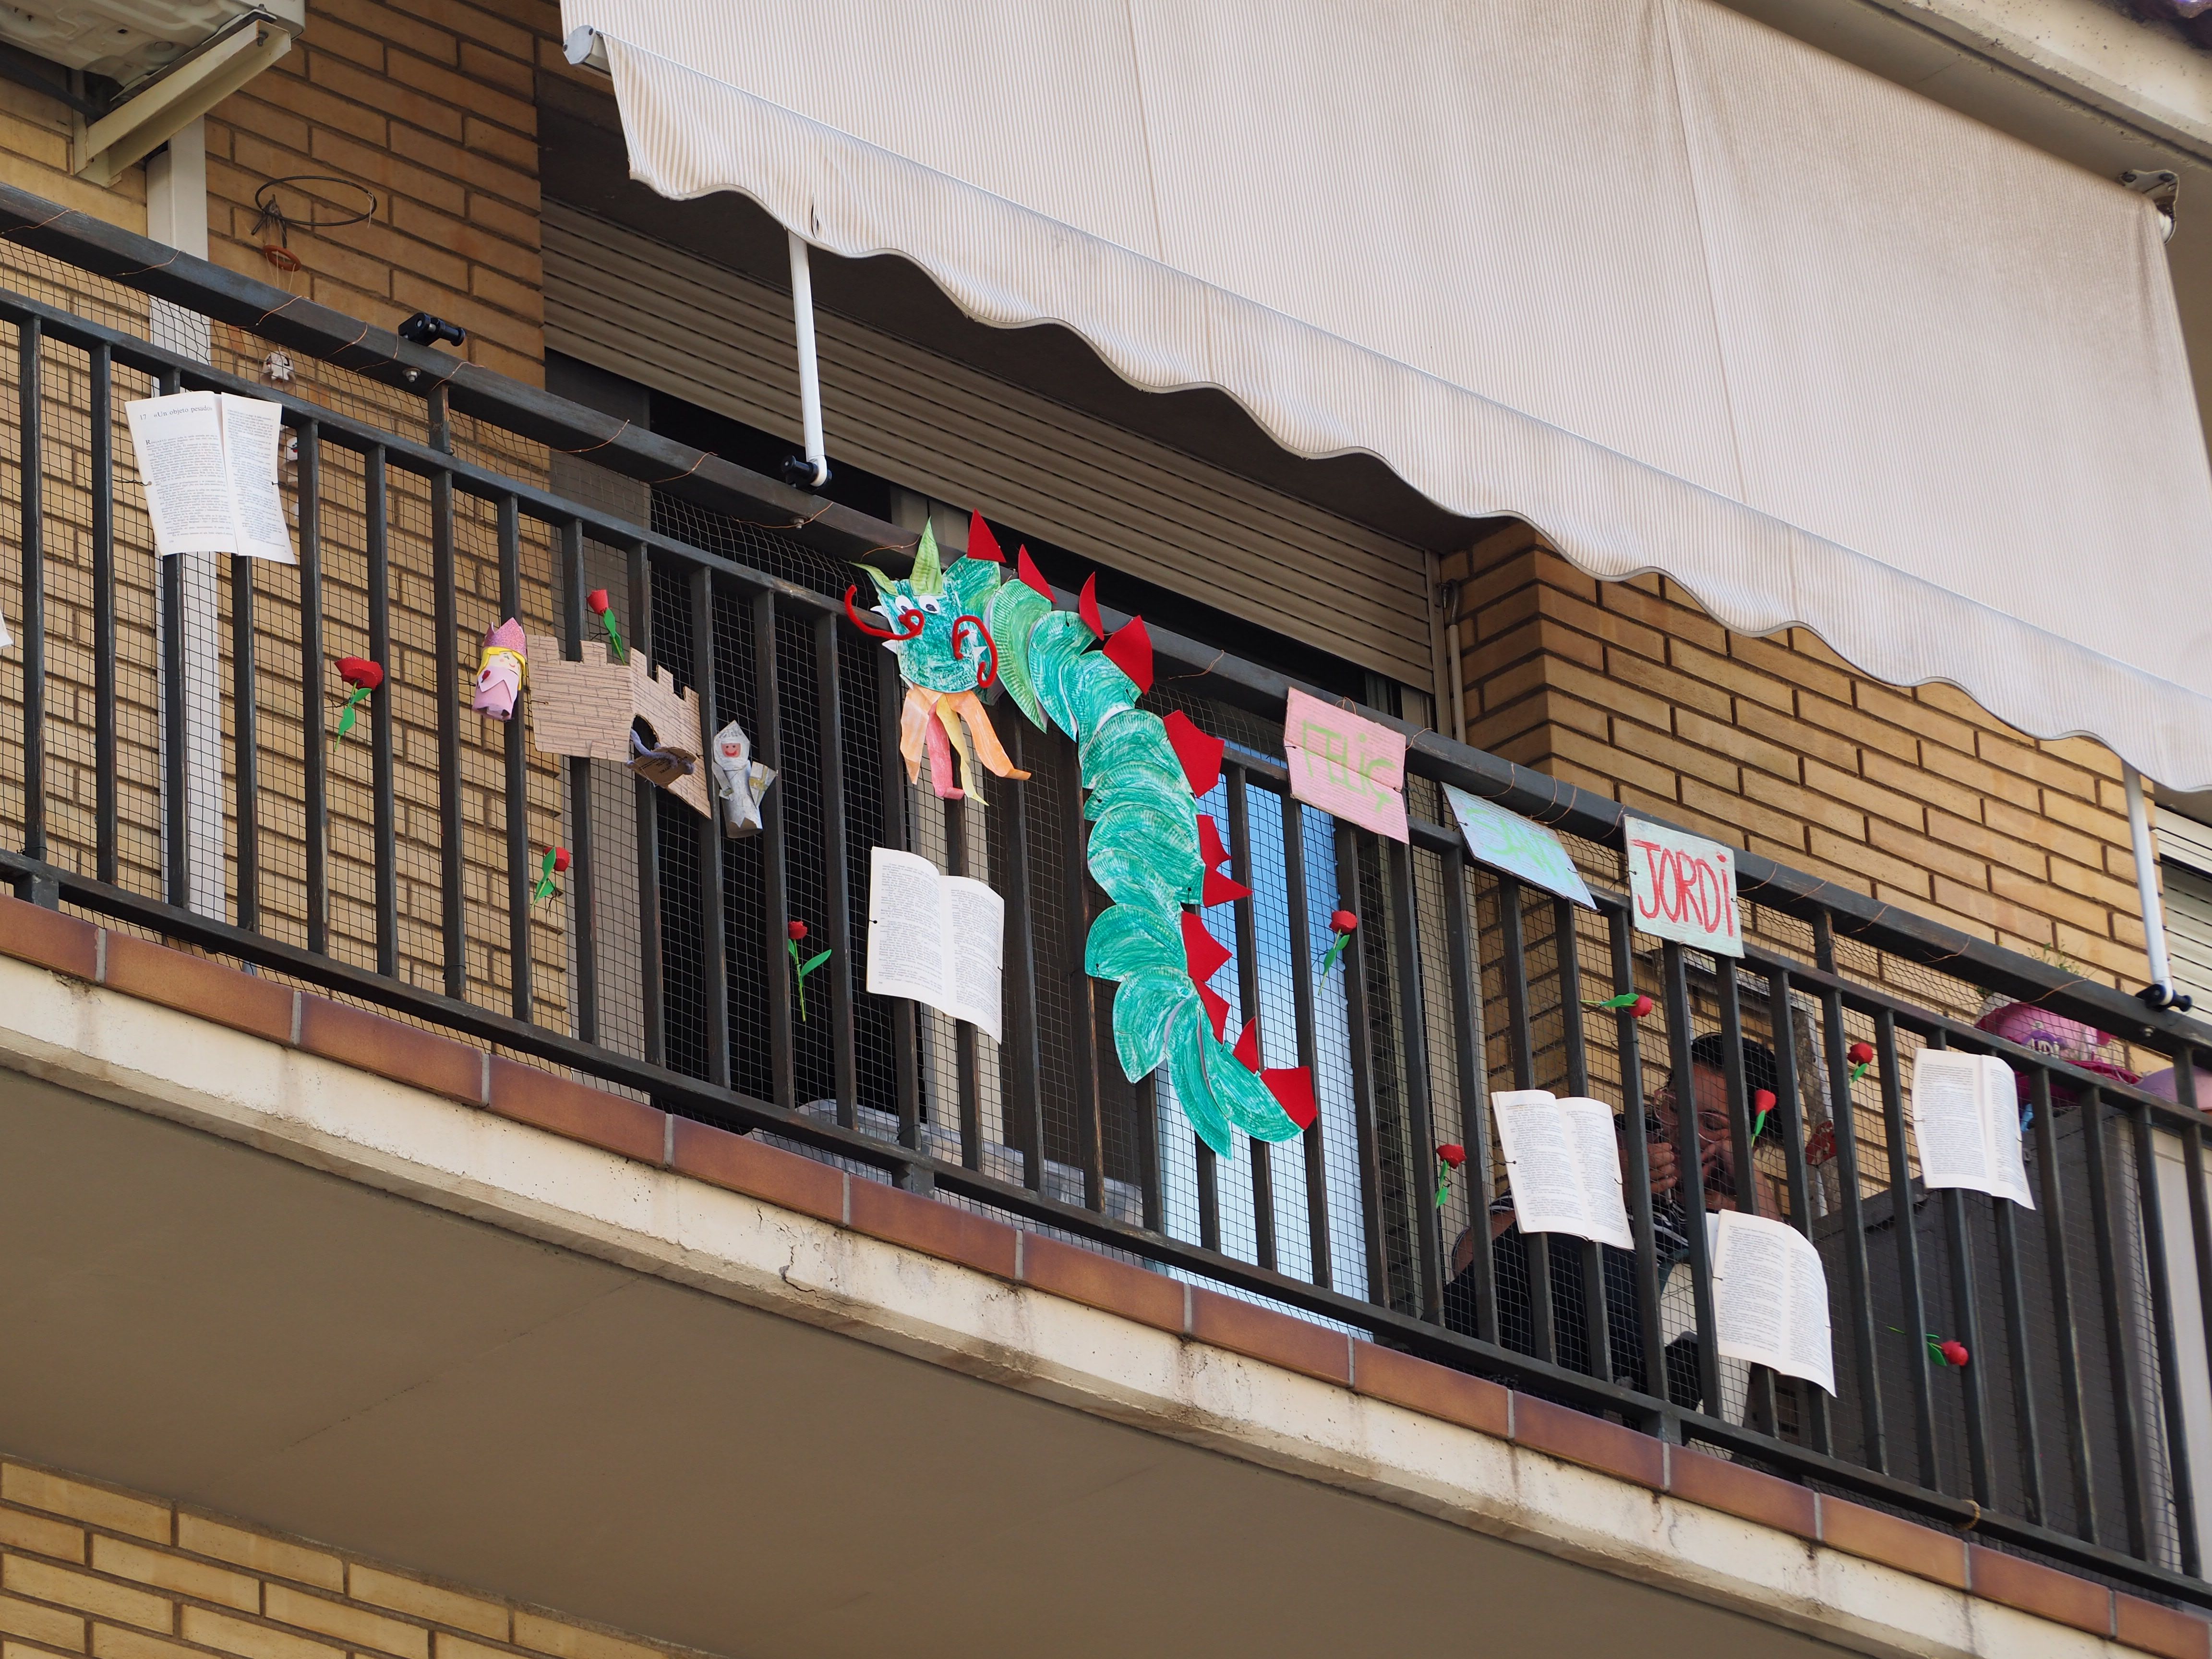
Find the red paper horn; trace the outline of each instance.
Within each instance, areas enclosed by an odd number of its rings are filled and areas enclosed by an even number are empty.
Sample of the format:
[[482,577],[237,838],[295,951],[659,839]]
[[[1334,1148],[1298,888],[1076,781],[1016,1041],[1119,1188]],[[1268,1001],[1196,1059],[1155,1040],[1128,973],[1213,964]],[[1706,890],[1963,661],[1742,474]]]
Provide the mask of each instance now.
[[1003,564],[1003,554],[1000,545],[980,512],[974,512],[972,515],[966,556],[983,562]]
[[902,625],[899,632],[879,627],[866,621],[853,603],[857,589],[856,584],[849,586],[844,598],[844,607],[848,618],[855,627],[871,636],[894,641],[904,641],[918,638],[923,630],[924,620],[919,610],[906,613],[906,618],[914,623],[910,629]]
[[979,681],[979,687],[989,687],[996,679],[997,653],[995,644],[981,618],[969,613],[955,619],[952,630],[952,651],[957,661],[963,656],[961,647],[963,628],[971,625],[978,636],[986,659]]

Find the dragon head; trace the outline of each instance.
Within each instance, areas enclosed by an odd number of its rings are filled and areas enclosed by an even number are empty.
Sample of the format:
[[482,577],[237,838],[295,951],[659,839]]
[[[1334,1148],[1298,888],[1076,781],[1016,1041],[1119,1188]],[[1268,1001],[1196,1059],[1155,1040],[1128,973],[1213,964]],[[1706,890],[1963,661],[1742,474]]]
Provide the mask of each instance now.
[[889,623],[889,631],[869,627],[852,608],[853,590],[848,590],[847,605],[856,624],[882,638],[899,659],[902,678],[910,684],[935,692],[957,693],[988,686],[996,676],[996,649],[981,618],[984,603],[999,585],[1002,573],[996,564],[961,557],[947,567],[941,564],[933,528],[925,527],[910,574],[896,580],[871,566],[860,565],[874,584],[878,597],[873,609]]

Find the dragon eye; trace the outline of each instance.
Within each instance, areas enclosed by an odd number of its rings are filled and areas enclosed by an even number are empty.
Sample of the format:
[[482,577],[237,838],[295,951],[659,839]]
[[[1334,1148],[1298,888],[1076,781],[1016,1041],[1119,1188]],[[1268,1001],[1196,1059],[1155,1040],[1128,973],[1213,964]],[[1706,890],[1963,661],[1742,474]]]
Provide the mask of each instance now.
[[924,610],[933,615],[939,613],[942,607],[942,600],[934,597],[921,597],[917,601]]

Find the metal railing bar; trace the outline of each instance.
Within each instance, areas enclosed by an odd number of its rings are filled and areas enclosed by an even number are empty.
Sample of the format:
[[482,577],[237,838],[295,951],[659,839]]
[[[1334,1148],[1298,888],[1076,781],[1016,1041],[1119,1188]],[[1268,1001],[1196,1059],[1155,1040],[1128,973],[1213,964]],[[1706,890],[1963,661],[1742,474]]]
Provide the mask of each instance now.
[[[912,787],[906,776],[900,750],[901,708],[904,686],[889,653],[870,653],[877,690],[876,720],[881,772],[882,821],[878,830],[878,844],[894,850],[911,850],[908,807]],[[891,1010],[896,1107],[900,1122],[899,1145],[911,1150],[921,1146],[919,1037],[915,1005],[908,998],[892,999]]]
[[[1823,1033],[1830,1091],[1831,1127],[1844,1225],[1844,1242],[1849,1296],[1848,1307],[1854,1326],[1863,1455],[1870,1468],[1888,1473],[1887,1437],[1875,1358],[1877,1336],[1873,1318],[1856,1127],[1856,1114],[1840,995],[1832,982],[1822,987]],[[1832,981],[1835,960],[1832,929],[1825,916],[1814,920],[1815,950],[1820,969]]]
[[390,610],[389,505],[384,447],[374,446],[365,458],[363,471],[368,593],[368,657],[385,669],[385,681],[373,691],[364,711],[372,751],[373,825],[378,970],[390,976],[398,974],[398,951],[396,814],[393,740],[394,668]]
[[233,666],[233,750],[235,782],[236,892],[234,915],[238,927],[250,930],[258,928],[260,919],[260,877],[258,766],[258,744],[254,641],[254,569],[258,561],[234,554],[230,559]]
[[[1287,793],[1280,800],[1297,1064],[1315,1080],[1318,1104],[1320,1070],[1310,928],[1310,902],[1305,859],[1304,807]],[[1329,1212],[1323,1115],[1318,1112],[1301,1138],[1304,1154],[1308,1224],[1313,1283],[1323,1288],[1333,1288],[1334,1282],[1332,1230]]]
[[[701,979],[708,1081],[728,1087],[732,1075],[728,968],[726,951],[724,869],[725,846],[710,764],[714,736],[726,716],[718,706],[714,589],[711,574],[695,568],[690,579],[691,688],[698,701],[702,749],[695,762],[706,786],[709,810],[704,818],[686,815],[697,839],[700,878]],[[582,803],[589,802],[589,762],[572,759],[574,792]],[[786,981],[784,940],[775,939],[770,948],[771,979]],[[580,530],[576,565],[581,566]],[[836,815],[825,805],[825,817]]]
[[2068,1253],[2065,1196],[2059,1169],[2049,1071],[2039,1066],[2029,1073],[2039,1181],[2039,1200],[2045,1242],[2047,1270],[2051,1290],[2055,1347],[2077,1523],[2081,1539],[2094,1545],[2098,1542],[2094,1480]]
[[[1470,1251],[1468,1267],[1476,1337],[1492,1344],[1498,1340],[1495,1273],[1489,1234],[1489,1210],[1493,1199],[1492,1144],[1489,1118],[1487,1055],[1480,1025],[1481,978],[1474,963],[1473,917],[1467,896],[1468,862],[1462,851],[1455,847],[1444,855],[1443,900],[1447,960],[1459,1085],[1460,1142],[1467,1151],[1466,1176]],[[1448,1276],[1457,1255],[1456,1240],[1446,1261]]]
[[[189,810],[189,772],[187,764],[183,555],[159,556],[155,557],[161,640],[165,896],[173,905],[189,906],[191,896],[191,846]],[[164,375],[160,384],[162,395],[172,395],[179,388],[173,373]]]
[[2136,1413],[2128,1335],[2124,1322],[2116,1237],[2113,1224],[2102,1097],[2094,1088],[2083,1091],[2079,1109],[2083,1127],[2100,1304],[2103,1310],[2112,1410],[2121,1451],[2119,1470],[2130,1554],[2147,1557],[2151,1530],[2148,1507],[2150,1484],[2142,1426]]
[[1923,1340],[1930,1328],[1920,1267],[1917,1218],[1918,1206],[1911,1172],[1895,1025],[1887,1010],[1877,1010],[1875,1016],[1876,1060],[1886,1131],[1892,1221],[1899,1297],[1905,1319],[1904,1334],[1881,1332],[1897,1338],[1914,1358],[1910,1364],[1915,1443],[1920,1483],[1941,1490],[1937,1458],[1933,1385]]
[[[1781,1126],[1790,1222],[1809,1240],[1814,1234],[1810,1182],[1806,1154],[1805,1116],[1797,1067],[1796,1013],[1790,974],[1786,969],[1776,969],[1766,971],[1771,1024],[1776,1064],[1777,1112]],[[1814,1451],[1826,1455],[1833,1450],[1828,1402],[1824,1392],[1810,1383],[1799,1387],[1797,1395],[1807,1437]]]
[[[1568,1093],[1577,1098],[1591,1093],[1582,1000],[1583,993],[1578,942],[1573,905],[1565,898],[1554,898],[1553,908],[1554,951],[1559,975],[1563,1042],[1565,1049]],[[1593,1375],[1609,1379],[1616,1375],[1611,1352],[1608,1297],[1605,1279],[1603,1246],[1584,1239],[1565,1248],[1579,1249],[1583,1277],[1586,1347]]]
[[2130,1112],[2142,1240],[2151,1304],[2153,1334],[2159,1369],[2170,1494],[2167,1503],[2173,1517],[2181,1571],[2197,1577],[2201,1567],[2185,1400],[2160,1188],[2159,1158],[2148,1112]]
[[[1753,1160],[1754,1140],[1748,1086],[1744,1066],[1742,1018],[1738,967],[1726,958],[1716,958],[1717,984],[1723,1056],[1723,1072],[1728,1103],[1734,1174],[1734,1200],[1739,1212],[1756,1216],[1761,1213],[1758,1195],[1758,1176]],[[1752,1367],[1747,1402],[1757,1422],[1771,1427],[1778,1421],[1774,1374],[1768,1367]]]
[[[1501,975],[1507,1004],[1510,1060],[1516,1091],[1535,1088],[1534,1059],[1525,939],[1519,881],[1502,873],[1497,878],[1499,915]],[[1528,1278],[1528,1314],[1532,1339],[1538,1357],[1547,1363],[1558,1363],[1558,1354],[1550,1236],[1543,1233],[1519,1233]]]
[[[531,912],[533,903],[528,818],[528,740],[522,719],[509,720],[503,738],[503,781],[510,1005],[516,1018],[527,1021],[533,1012]],[[499,605],[501,618],[521,617],[520,504],[509,495],[498,502]],[[563,657],[571,654],[564,639]]]
[[1672,1087],[1674,1100],[1677,1200],[1683,1214],[1683,1231],[1688,1250],[1698,1348],[1698,1380],[1703,1412],[1709,1416],[1720,1416],[1722,1404],[1717,1323],[1712,1300],[1711,1264],[1705,1221],[1705,1203],[1702,1148],[1692,1048],[1694,1010],[1688,990],[1685,951],[1681,944],[1669,939],[1663,944],[1662,962]]
[[100,343],[88,354],[92,500],[91,514],[95,728],[95,871],[100,879],[112,884],[118,880],[116,584],[114,537],[112,364],[109,347]]
[[[787,1109],[797,1105],[793,1029],[795,1009],[792,974],[783,965],[790,913],[783,793],[771,787],[763,798],[762,861],[764,939],[758,942],[766,961],[777,965],[767,976],[771,1072],[775,1103]],[[781,773],[784,770],[781,739],[781,696],[775,595],[757,592],[749,601],[754,669],[755,715],[758,728],[753,734],[756,752],[763,764]]]
[[21,650],[24,702],[21,732],[23,752],[23,852],[33,859],[46,857],[45,541],[43,501],[43,331],[38,319],[20,321],[16,340],[19,434],[19,545],[21,609]]
[[[1644,1094],[1639,1024],[1632,1007],[1616,1011],[1616,1038],[1620,1062],[1626,1163],[1624,1187],[1634,1242],[1634,1267],[1643,1392],[1662,1401],[1668,1399],[1650,1160],[1651,1120]],[[1636,992],[1632,916],[1625,906],[1606,911],[1614,995]]]
[[[453,494],[450,473],[441,471],[431,481],[431,525],[439,760],[438,805],[442,981],[447,995],[465,998],[467,982],[463,779],[460,749],[460,665],[465,647],[459,626]],[[449,441],[441,398],[433,398],[433,431]]]
[[319,956],[327,952],[329,903],[327,748],[324,738],[325,684],[321,560],[319,422],[310,420],[297,427],[296,495],[301,617],[301,661],[307,929],[307,949]]
[[[970,1021],[953,1021],[959,1163],[967,1169],[981,1170],[983,1135],[976,1029]],[[968,799],[944,803],[947,870],[953,875],[970,876],[969,846],[971,829]]]
[[[1249,890],[1246,896],[1234,901],[1231,908],[1236,943],[1239,1013],[1243,1023],[1258,1022],[1261,1013],[1259,952],[1255,900]],[[1259,1266],[1273,1271],[1278,1264],[1271,1148],[1265,1143],[1252,1139],[1249,1142],[1255,1237],[1255,1258]],[[1246,769],[1234,763],[1224,768],[1226,787],[1231,878],[1250,890],[1255,886],[1251,852]]]
[[[855,1127],[858,1091],[856,1017],[852,976],[851,915],[844,754],[844,718],[839,638],[834,619],[817,617],[812,626],[816,673],[815,696],[823,806],[825,886],[823,943],[832,953],[821,974],[829,995],[834,1080],[839,1123],[847,1129]],[[1018,879],[1010,877],[1010,890],[1026,892],[1026,866]]]
[[[644,778],[632,775],[631,789],[638,895],[641,1016],[646,1060],[659,1066],[666,1060],[665,971],[658,839],[659,790]],[[660,663],[659,642],[653,625],[652,550],[644,538],[633,538],[620,544],[627,548],[629,612],[633,629],[629,641],[634,651],[644,656],[649,666]]]
[[[1355,1150],[1362,1198],[1363,1229],[1370,1296],[1379,1306],[1389,1304],[1388,1267],[1383,1248],[1383,1214],[1374,1084],[1375,1060],[1372,1048],[1364,925],[1351,933],[1337,970],[1344,975],[1349,1054],[1358,1144]],[[1339,819],[1333,823],[1338,908],[1358,914],[1361,901],[1357,831],[1348,823]]]

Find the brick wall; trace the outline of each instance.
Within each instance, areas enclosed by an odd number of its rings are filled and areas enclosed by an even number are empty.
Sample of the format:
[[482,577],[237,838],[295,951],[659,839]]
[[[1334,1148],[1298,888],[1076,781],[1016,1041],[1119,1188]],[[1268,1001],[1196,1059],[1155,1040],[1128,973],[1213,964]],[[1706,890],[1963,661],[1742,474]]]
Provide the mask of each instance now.
[[0,180],[139,234],[146,229],[144,169],[132,168],[112,188],[100,188],[77,180],[70,172],[70,111],[59,100],[10,81],[0,94]]
[[149,1498],[11,1462],[0,1465],[0,1626],[6,1659],[91,1655],[96,1659],[345,1659],[349,1652],[363,1659],[667,1659],[668,1650],[499,1600],[404,1575],[306,1542],[261,1532]]
[[[211,258],[384,327],[424,309],[469,329],[469,359],[533,384],[542,383],[543,318],[534,76],[541,42],[557,37],[557,5],[539,0],[310,0],[307,28],[285,58],[220,106],[208,121]],[[324,173],[357,182],[376,196],[374,217],[356,227],[290,235],[289,247],[303,268],[287,276],[260,252],[272,234],[255,232],[254,192],[270,179]]]
[[1948,685],[1899,691],[1856,672],[1804,629],[1763,640],[1729,633],[1674,584],[1656,575],[1605,584],[1586,577],[1519,526],[1447,562],[1445,577],[1462,580],[1460,631],[1468,741],[1503,756],[2018,951],[2068,959],[2090,977],[2132,988],[2144,981],[2143,946],[2117,757],[2087,740],[2038,741],[2012,730]]

